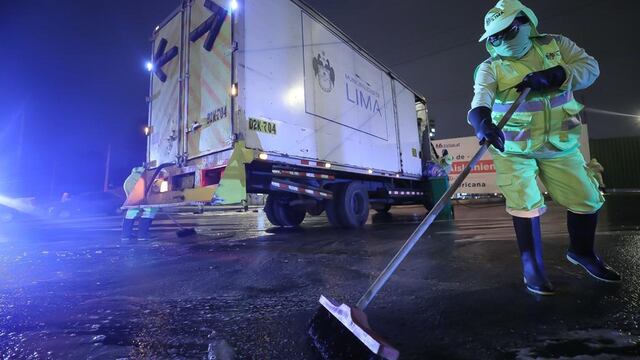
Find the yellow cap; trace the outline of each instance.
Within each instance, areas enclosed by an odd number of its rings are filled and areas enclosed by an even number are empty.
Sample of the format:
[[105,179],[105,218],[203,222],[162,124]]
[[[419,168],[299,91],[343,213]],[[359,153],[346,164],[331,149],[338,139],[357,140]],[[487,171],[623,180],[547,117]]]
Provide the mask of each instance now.
[[529,19],[533,28],[537,27],[538,21],[532,10],[525,6],[519,0],[500,0],[493,8],[489,10],[484,19],[484,26],[485,32],[478,41],[481,42],[490,36],[495,34],[507,28],[522,11]]

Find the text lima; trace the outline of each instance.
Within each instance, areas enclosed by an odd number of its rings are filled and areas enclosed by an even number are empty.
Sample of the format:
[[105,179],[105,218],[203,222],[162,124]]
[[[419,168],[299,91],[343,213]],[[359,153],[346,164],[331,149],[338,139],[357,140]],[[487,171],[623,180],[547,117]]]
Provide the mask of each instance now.
[[373,113],[377,113],[381,118],[382,116],[381,109],[377,98],[372,98],[371,94],[366,94],[361,90],[356,87],[350,87],[349,83],[346,83],[346,92],[347,100],[352,103],[356,105]]

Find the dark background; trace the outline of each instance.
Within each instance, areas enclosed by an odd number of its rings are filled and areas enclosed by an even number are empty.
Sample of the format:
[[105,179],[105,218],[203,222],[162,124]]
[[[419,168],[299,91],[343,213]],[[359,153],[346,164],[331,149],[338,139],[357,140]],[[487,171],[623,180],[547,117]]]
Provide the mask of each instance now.
[[[145,155],[145,139],[142,133],[147,114],[148,73],[143,69],[150,51],[149,39],[152,29],[180,4],[178,0],[86,0],[0,0],[0,192],[11,191],[27,195],[57,195],[63,191],[81,192],[101,189],[107,146],[112,145],[112,184],[119,187],[132,167],[141,164]],[[482,24],[484,13],[496,2],[488,0],[459,0],[437,1],[415,0],[306,0],[314,7],[342,29],[357,42],[390,67],[413,88],[427,97],[430,117],[436,120],[437,139],[472,135],[465,119],[472,95],[472,76],[475,66],[488,57],[483,44],[476,42],[483,31]],[[636,88],[640,78],[637,71],[640,55],[637,24],[640,11],[640,1],[630,0],[591,1],[587,0],[531,0],[525,3],[534,10],[540,19],[539,31],[567,35],[599,60],[602,75],[594,87],[575,95],[590,108],[632,115],[610,115],[599,112],[586,112],[591,138],[640,136],[640,119],[631,117],[640,114],[640,93]]]

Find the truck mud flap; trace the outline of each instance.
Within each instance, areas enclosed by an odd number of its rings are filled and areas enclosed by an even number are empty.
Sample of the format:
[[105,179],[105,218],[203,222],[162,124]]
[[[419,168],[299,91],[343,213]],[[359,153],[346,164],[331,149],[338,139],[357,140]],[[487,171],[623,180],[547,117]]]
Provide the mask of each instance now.
[[252,150],[246,148],[244,141],[238,141],[234,146],[234,148],[218,187],[215,192],[213,200],[214,204],[220,204],[224,205],[231,204],[237,204],[246,199],[247,194],[246,189],[247,185],[245,164],[250,163],[255,158]]

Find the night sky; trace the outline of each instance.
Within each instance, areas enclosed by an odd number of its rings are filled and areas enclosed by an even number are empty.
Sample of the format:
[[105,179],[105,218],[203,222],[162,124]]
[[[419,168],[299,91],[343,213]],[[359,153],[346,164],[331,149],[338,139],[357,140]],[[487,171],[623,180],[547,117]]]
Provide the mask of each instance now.
[[[79,192],[101,190],[107,146],[112,145],[112,183],[119,187],[130,168],[144,161],[145,139],[141,130],[146,122],[147,112],[148,75],[143,68],[150,51],[149,39],[152,29],[178,5],[178,0],[85,0],[0,0],[0,188],[0,192],[22,187],[21,195],[33,194],[56,195],[63,191]],[[472,135],[465,119],[472,95],[472,76],[475,66],[488,57],[483,45],[476,41],[481,36],[484,13],[496,2],[487,0],[307,0],[310,4],[335,23],[357,42],[390,67],[411,86],[426,96],[431,117],[436,120],[437,139]],[[640,0],[587,1],[534,0],[526,2],[539,16],[541,32],[565,34],[583,47],[600,62],[601,76],[593,87],[575,95],[590,108],[636,115],[640,114],[639,78],[637,66],[640,62],[640,40],[636,39]],[[591,138],[640,136],[640,119],[594,112],[586,112]]]

